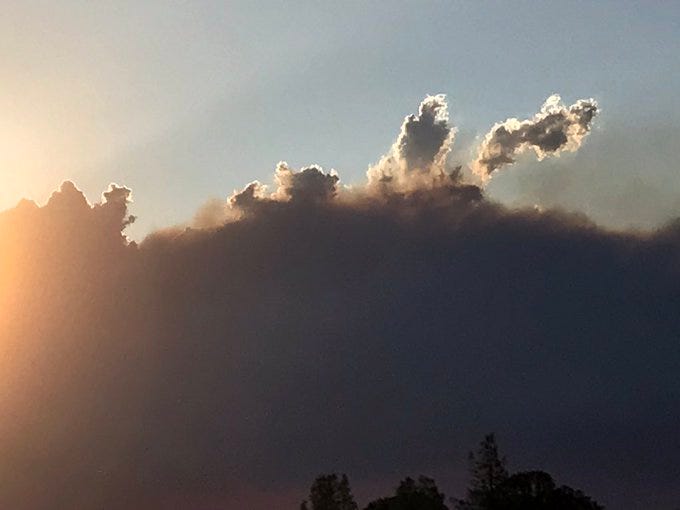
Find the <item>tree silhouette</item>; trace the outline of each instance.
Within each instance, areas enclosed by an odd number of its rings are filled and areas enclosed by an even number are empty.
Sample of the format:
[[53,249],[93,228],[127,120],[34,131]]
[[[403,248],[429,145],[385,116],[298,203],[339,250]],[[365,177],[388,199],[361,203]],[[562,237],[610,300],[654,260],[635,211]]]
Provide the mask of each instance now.
[[[510,475],[506,467],[506,459],[500,456],[494,434],[485,435],[476,453],[469,453],[471,481],[464,500],[453,500],[457,510],[605,510],[602,506],[579,490],[566,486],[557,486],[551,475],[539,470],[520,472]],[[445,503],[445,495],[439,491],[434,480],[421,475],[417,480],[408,477],[401,481],[393,496],[381,498],[370,502],[364,510],[449,510]],[[346,475],[329,474],[317,477],[311,487],[309,498],[301,503],[300,510],[358,510]]]
[[385,498],[381,498],[370,503],[365,510],[448,510],[448,508],[444,503],[445,495],[439,491],[433,479],[421,475],[416,481],[409,477],[402,481],[396,490],[395,496]]
[[549,474],[542,471],[519,472],[509,476],[505,466],[505,458],[499,457],[497,446],[493,435],[486,435],[476,455],[471,454],[471,480],[466,499],[456,501],[457,510],[603,510],[603,507],[581,492],[566,486],[557,487],[553,479]]
[[498,496],[497,491],[498,487],[506,481],[508,477],[506,466],[506,459],[500,457],[494,434],[488,434],[483,439],[476,454],[471,451],[469,455],[471,480],[466,499],[456,501],[456,507],[460,510],[484,510],[495,508],[495,500]]
[[500,507],[504,510],[601,510],[604,508],[579,491],[566,486],[556,487],[554,480],[549,474],[541,471],[529,471],[516,473],[510,477],[498,488]]
[[502,496],[504,507],[509,510],[514,508],[531,510],[535,508],[543,508],[551,502],[555,488],[554,481],[550,475],[541,471],[518,472],[510,477],[498,487],[498,491]]
[[573,489],[567,486],[561,486],[554,491],[552,506],[555,510],[604,510],[604,506],[599,504],[581,491]]
[[358,507],[353,497],[347,476],[343,474],[339,478],[337,474],[329,474],[317,477],[311,487],[309,498],[310,508],[307,501],[303,501],[300,506],[300,510],[357,510]]

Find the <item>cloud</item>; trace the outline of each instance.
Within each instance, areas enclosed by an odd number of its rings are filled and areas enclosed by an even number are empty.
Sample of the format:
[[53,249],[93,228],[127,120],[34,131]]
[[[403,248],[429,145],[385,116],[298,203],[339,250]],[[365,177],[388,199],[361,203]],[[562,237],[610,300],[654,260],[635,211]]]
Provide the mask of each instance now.
[[328,173],[324,172],[322,168],[316,165],[309,166],[297,171],[289,167],[287,163],[282,161],[277,164],[274,177],[278,188],[272,193],[268,195],[266,186],[257,181],[248,184],[243,190],[234,192],[227,200],[227,207],[238,214],[224,216],[224,221],[244,215],[253,214],[266,207],[279,203],[289,202],[293,204],[305,206],[312,204],[325,204],[333,200],[338,194],[338,188],[339,176],[332,170]]
[[443,156],[443,152],[447,150],[447,144],[452,133],[452,129],[448,125],[448,111],[445,96],[441,95],[429,96],[424,99],[420,106],[418,115],[409,115],[402,125],[402,130],[396,144],[399,157],[405,161],[409,169],[420,169],[427,168]]
[[560,96],[556,94],[549,97],[536,115],[532,119],[521,121],[513,117],[502,123],[497,123],[485,137],[479,149],[478,156],[473,163],[473,169],[484,181],[489,179],[490,175],[504,166],[514,163],[518,155],[529,149],[533,150],[539,160],[551,155],[558,155],[563,151],[575,152],[580,146],[585,136],[589,133],[592,121],[598,110],[597,102],[592,99],[580,100],[568,107],[562,104]]
[[377,189],[404,190],[414,189],[429,185],[437,185],[450,179],[446,166],[446,158],[450,151],[454,140],[455,129],[449,125],[448,107],[443,93],[432,96],[428,96],[421,102],[418,115],[411,114],[404,119],[399,136],[387,155],[383,156],[379,163],[370,168],[368,172],[369,186]]
[[52,211],[56,214],[60,214],[64,216],[77,216],[89,207],[87,200],[82,192],[78,190],[73,182],[69,181],[64,181],[59,190],[52,193],[47,205],[48,211]]
[[640,229],[651,231],[680,215],[680,174],[674,171],[675,163],[672,156],[675,142],[672,134],[680,128],[680,123],[644,122],[645,137],[640,137],[639,120],[615,117],[613,112],[603,119],[606,126],[597,130],[577,154],[540,161],[522,161],[515,171],[497,173],[484,191],[492,198],[514,206],[531,206],[539,203],[542,207],[581,211],[600,225],[617,230]]
[[[676,481],[667,475],[677,471],[677,375],[680,280],[680,231],[675,224],[650,234],[604,231],[585,217],[547,209],[508,209],[486,198],[479,187],[450,179],[417,187],[349,190],[339,187],[338,176],[313,166],[298,171],[279,164],[274,193],[254,182],[221,204],[213,203],[205,228],[179,228],[153,233],[136,245],[122,235],[128,219],[129,190],[112,184],[99,204],[92,204],[69,182],[42,207],[26,202],[0,214],[0,345],[4,369],[0,372],[1,508],[164,508],[174,500],[189,508],[209,500],[212,507],[243,508],[244,492],[278,494],[277,508],[297,505],[316,473],[341,469],[357,482],[390,479],[419,469],[435,476],[449,495],[465,482],[449,475],[464,472],[466,453],[484,432],[495,429],[511,460],[522,466],[545,458],[554,474],[616,508],[659,507],[673,502]],[[410,157],[409,172],[437,161],[434,144]]]
[[298,172],[291,170],[285,162],[280,162],[277,167],[275,177],[278,184],[278,188],[275,196],[280,199],[288,199],[295,202],[327,202],[336,196],[339,177],[333,172],[325,174],[320,166],[312,166],[304,168]]
[[258,203],[266,199],[265,193],[266,187],[257,181],[249,183],[241,192],[236,192],[229,198],[228,202],[231,207],[244,211],[249,211]]
[[136,220],[135,215],[128,215],[127,210],[128,204],[132,202],[131,197],[131,190],[124,186],[119,186],[112,182],[107,190],[102,194],[103,200],[102,204],[97,204],[94,209],[102,216],[102,220],[110,224],[112,228],[121,231]]

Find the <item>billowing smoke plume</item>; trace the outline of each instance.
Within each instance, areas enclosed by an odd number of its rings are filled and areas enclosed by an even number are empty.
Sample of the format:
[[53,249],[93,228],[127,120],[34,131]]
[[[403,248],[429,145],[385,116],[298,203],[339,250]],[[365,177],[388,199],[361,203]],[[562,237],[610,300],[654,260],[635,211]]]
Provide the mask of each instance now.
[[584,217],[548,210],[509,210],[483,197],[481,189],[449,178],[415,187],[405,172],[432,177],[434,167],[446,175],[444,159],[451,140],[442,98],[427,99],[419,115],[407,119],[392,154],[395,174],[383,174],[381,193],[342,190],[336,175],[311,166],[298,172],[280,163],[273,193],[254,182],[225,202],[213,202],[198,215],[210,229],[182,228],[152,233],[138,245],[124,238],[130,190],[112,185],[99,204],[90,205],[80,191],[67,181],[42,208],[28,201],[0,214],[0,508],[21,510],[50,508],[107,509],[222,508],[226,510],[295,508],[316,473],[342,470],[355,482],[394,484],[396,476],[422,470],[438,478],[449,495],[465,483],[465,453],[485,431],[496,430],[509,454],[521,466],[546,458],[552,471],[572,485],[582,486],[613,509],[669,508],[677,503],[678,433],[680,387],[676,371],[680,352],[680,229],[676,224],[651,234],[605,232]]
[[455,131],[449,124],[448,109],[444,94],[426,97],[420,106],[418,115],[409,115],[404,119],[399,136],[388,154],[383,157],[379,163],[368,170],[369,187],[396,190],[408,190],[440,184],[447,181],[446,159],[452,147]]
[[514,163],[518,155],[529,149],[534,151],[539,160],[551,155],[557,155],[563,151],[576,151],[590,130],[592,121],[598,110],[597,103],[592,99],[580,100],[568,107],[562,104],[560,96],[555,94],[548,98],[539,112],[532,119],[521,121],[513,117],[502,123],[497,123],[485,137],[479,149],[478,157],[473,163],[473,170],[484,180],[488,180],[492,173],[506,165]]

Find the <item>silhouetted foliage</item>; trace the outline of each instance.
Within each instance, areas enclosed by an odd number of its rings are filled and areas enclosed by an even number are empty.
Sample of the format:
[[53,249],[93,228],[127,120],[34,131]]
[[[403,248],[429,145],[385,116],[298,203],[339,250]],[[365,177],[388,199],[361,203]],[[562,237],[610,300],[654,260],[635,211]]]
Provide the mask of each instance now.
[[353,497],[347,476],[344,474],[340,477],[336,474],[330,474],[317,477],[310,489],[309,501],[310,507],[306,501],[301,502],[300,510],[357,510],[358,507]]
[[[551,475],[539,470],[520,472],[510,475],[506,467],[506,458],[500,456],[494,434],[484,436],[477,451],[469,454],[471,479],[466,498],[462,500],[452,498],[457,510],[605,510],[602,506],[581,491],[567,486],[557,486]],[[420,475],[417,480],[408,477],[401,481],[393,496],[380,498],[369,503],[364,510],[449,510],[445,503],[445,495],[439,491],[434,479]],[[309,503],[303,500],[299,510],[358,510],[346,475],[329,474],[317,477],[310,490]]]
[[557,487],[553,479],[549,474],[542,471],[519,472],[509,476],[505,466],[505,458],[499,457],[497,446],[493,435],[486,435],[476,455],[471,454],[471,481],[466,500],[456,500],[457,510],[603,510],[603,507],[581,492],[566,486]]
[[502,485],[498,487],[498,493],[502,495],[503,507],[508,509],[521,508],[527,508],[527,510],[535,508],[543,508],[551,502],[552,496],[555,489],[554,481],[550,475],[541,471],[530,471],[517,473],[508,478]]
[[518,472],[507,479],[499,488],[500,498],[503,510],[541,510],[545,509],[564,510],[599,510],[604,508],[579,491],[566,486],[557,487],[549,474],[541,471]]
[[498,448],[493,434],[488,434],[483,439],[477,452],[469,454],[471,476],[471,480],[466,499],[456,502],[458,510],[483,510],[495,508],[496,500],[498,496],[498,487],[506,481],[508,477],[506,466],[506,459],[499,456]]
[[445,499],[445,495],[439,491],[433,479],[421,475],[416,481],[409,477],[402,481],[396,490],[395,496],[379,499],[370,503],[365,510],[448,510],[448,508],[444,503]]
[[599,504],[594,500],[580,491],[567,486],[561,486],[555,490],[553,497],[552,508],[556,510],[604,510],[604,506]]

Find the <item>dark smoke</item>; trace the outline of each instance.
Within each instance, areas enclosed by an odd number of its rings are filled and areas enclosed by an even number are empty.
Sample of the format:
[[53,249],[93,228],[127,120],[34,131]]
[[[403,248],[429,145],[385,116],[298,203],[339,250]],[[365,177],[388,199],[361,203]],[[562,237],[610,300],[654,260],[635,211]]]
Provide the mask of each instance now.
[[466,452],[485,431],[495,430],[517,468],[527,465],[547,470],[616,509],[667,508],[676,503],[680,416],[677,365],[680,355],[680,228],[676,224],[647,235],[604,231],[584,217],[548,210],[509,210],[484,198],[481,188],[451,180],[410,189],[342,190],[337,177],[313,166],[297,172],[282,164],[277,168],[277,189],[270,195],[258,182],[203,212],[210,229],[180,228],[153,233],[137,246],[124,237],[130,190],[112,185],[101,204],[90,205],[72,183],[65,183],[43,208],[27,201],[0,215],[0,344],[3,366],[0,375],[0,508],[27,509],[295,508],[317,472],[346,471],[356,483],[389,480],[416,470],[435,475],[448,493],[463,488]]

